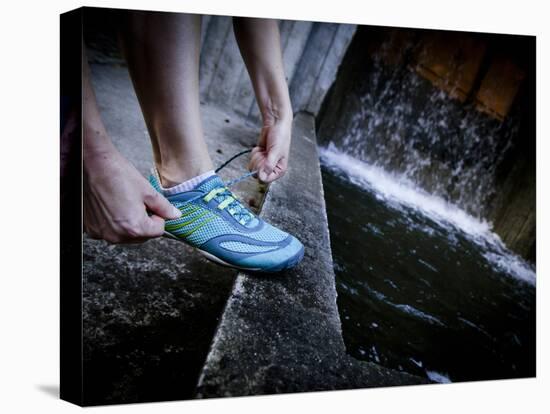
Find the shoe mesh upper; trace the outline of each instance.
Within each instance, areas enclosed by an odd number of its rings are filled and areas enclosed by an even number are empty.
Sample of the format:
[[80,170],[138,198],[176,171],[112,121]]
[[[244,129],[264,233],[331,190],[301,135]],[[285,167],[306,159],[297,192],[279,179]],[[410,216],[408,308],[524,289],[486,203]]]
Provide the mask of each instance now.
[[220,243],[220,246],[228,250],[235,252],[251,253],[266,252],[273,250],[277,248],[276,246],[265,246],[251,245],[251,244],[234,241],[224,242]]
[[[166,220],[166,226],[179,225],[183,223],[188,223],[188,224],[170,232],[177,236],[181,236],[190,244],[194,246],[200,246],[212,238],[224,235],[241,235],[258,241],[278,243],[288,238],[288,234],[272,226],[268,222],[263,222],[262,228],[258,231],[240,231],[236,225],[235,226],[228,223],[226,218],[212,212],[203,206],[198,199],[190,202],[182,208],[183,214],[190,211],[193,208],[197,208],[197,211],[175,220]],[[207,192],[224,184],[218,176],[214,179],[211,179],[199,185],[196,189]],[[252,251],[249,249],[259,247],[243,243],[232,245],[232,248],[239,252]],[[154,175],[151,175],[149,180],[155,189],[160,192],[162,191],[157,179]],[[199,225],[201,226],[187,236],[185,236]],[[248,250],[244,250],[246,246],[250,246]],[[180,203],[175,203],[178,208]],[[204,216],[200,217],[205,212]]]
[[186,240],[193,245],[198,246],[215,237],[232,234],[237,235],[242,235],[257,240],[265,242],[279,242],[287,238],[288,234],[278,229],[277,229],[265,222],[263,227],[260,231],[254,232],[243,232],[239,231],[234,227],[227,223],[225,219],[219,216],[215,218],[190,235],[186,237]]

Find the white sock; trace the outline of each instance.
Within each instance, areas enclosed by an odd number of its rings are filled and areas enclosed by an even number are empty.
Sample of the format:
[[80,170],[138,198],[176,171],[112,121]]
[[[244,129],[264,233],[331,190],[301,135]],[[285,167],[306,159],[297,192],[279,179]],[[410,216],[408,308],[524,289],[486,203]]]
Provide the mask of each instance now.
[[[199,184],[206,179],[216,174],[213,169],[202,174],[192,178],[184,182],[168,188],[160,187],[164,195],[172,195],[191,190],[195,188]],[[159,185],[161,185],[159,178]],[[157,176],[158,178],[158,171]]]

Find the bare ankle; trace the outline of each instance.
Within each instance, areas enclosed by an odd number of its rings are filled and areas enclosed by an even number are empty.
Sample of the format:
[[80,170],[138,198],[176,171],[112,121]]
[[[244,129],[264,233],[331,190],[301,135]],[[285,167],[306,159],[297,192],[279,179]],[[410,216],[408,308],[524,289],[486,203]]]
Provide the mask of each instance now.
[[211,162],[209,161],[196,166],[187,164],[185,169],[178,166],[174,167],[156,164],[156,167],[158,172],[162,187],[167,188],[173,187],[209,171],[213,169]]

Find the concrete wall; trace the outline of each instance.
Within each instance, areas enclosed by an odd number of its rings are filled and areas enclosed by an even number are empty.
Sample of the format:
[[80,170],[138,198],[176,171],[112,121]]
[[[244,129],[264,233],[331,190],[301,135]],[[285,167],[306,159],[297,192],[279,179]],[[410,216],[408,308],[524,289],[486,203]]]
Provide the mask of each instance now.
[[[338,68],[356,29],[355,25],[283,20],[279,22],[285,71],[290,90],[291,98],[294,112],[305,111],[317,115],[325,95],[335,79]],[[251,83],[239,51],[232,28],[232,18],[224,16],[204,16],[202,27],[202,47],[200,67],[200,89],[202,101],[230,108],[253,122],[259,122],[260,118]]]

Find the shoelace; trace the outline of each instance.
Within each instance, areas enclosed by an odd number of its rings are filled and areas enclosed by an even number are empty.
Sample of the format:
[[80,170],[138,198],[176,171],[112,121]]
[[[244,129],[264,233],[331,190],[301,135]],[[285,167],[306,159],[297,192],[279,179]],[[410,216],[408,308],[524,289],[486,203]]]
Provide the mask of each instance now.
[[[206,203],[215,198],[218,202],[218,209],[223,210],[225,209],[242,224],[245,225],[254,218],[251,212],[237,199],[228,188],[244,180],[257,173],[259,171],[254,171],[248,172],[239,177],[228,182],[223,186],[218,186],[209,191],[206,195],[199,195],[179,204],[179,208],[187,204],[202,197]],[[247,149],[235,154],[215,169],[215,173],[217,173],[228,165],[237,158],[252,151],[252,149]]]

